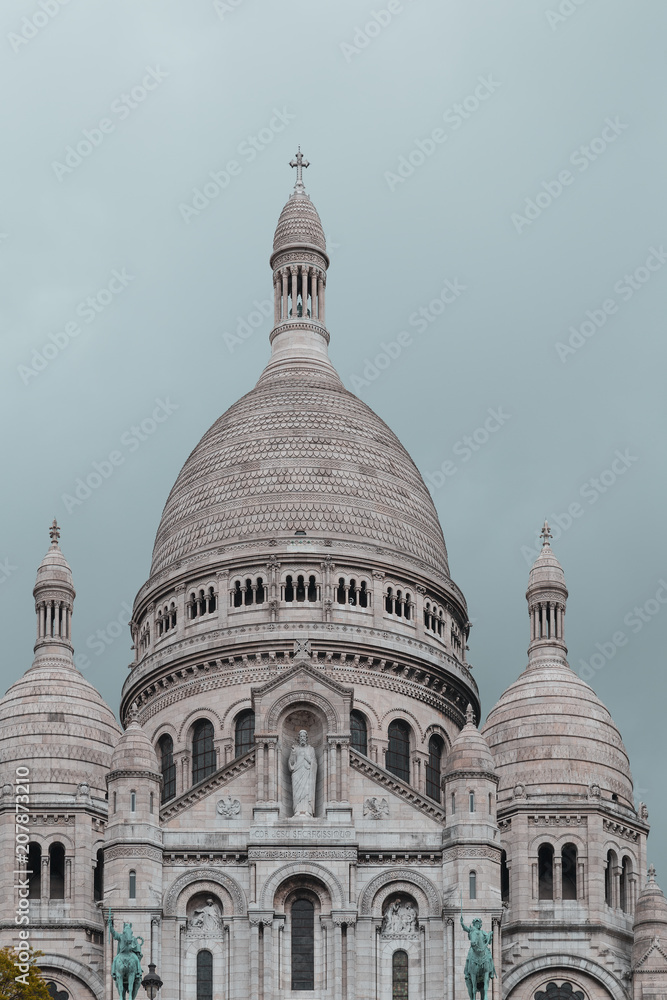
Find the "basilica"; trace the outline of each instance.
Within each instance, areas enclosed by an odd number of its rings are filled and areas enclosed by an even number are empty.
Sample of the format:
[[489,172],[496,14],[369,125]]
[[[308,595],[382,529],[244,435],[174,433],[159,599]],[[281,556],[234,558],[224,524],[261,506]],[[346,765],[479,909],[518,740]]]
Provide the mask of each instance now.
[[[665,1000],[667,996],[667,902],[647,861],[648,809],[634,800],[630,763],[617,726],[592,689],[571,670],[566,659],[566,581],[544,525],[541,550],[528,576],[526,621],[527,662],[483,722],[480,695],[468,662],[469,620],[465,597],[450,575],[446,545],[433,502],[416,466],[389,427],[343,385],[329,358],[325,302],[329,263],[322,223],[305,188],[303,154],[295,157],[296,184],[278,219],[271,256],[274,302],[271,355],[256,385],[213,424],[187,458],[161,512],[148,579],[137,592],[130,623],[133,660],[121,690],[120,727],[111,709],[74,666],[71,625],[76,590],[56,523],[34,587],[36,638],[34,663],[0,700],[1,947],[19,946],[19,926],[26,927],[53,1000],[115,1000],[123,988],[119,957],[157,969],[163,1000]],[[143,997],[138,977],[127,994]]]

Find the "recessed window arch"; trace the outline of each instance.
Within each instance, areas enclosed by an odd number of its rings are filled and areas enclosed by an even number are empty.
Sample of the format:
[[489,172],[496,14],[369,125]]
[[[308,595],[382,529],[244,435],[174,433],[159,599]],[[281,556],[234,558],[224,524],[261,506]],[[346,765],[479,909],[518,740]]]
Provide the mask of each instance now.
[[203,949],[197,953],[196,966],[196,996],[197,1000],[213,1000],[213,957],[211,951]]
[[572,983],[565,981],[559,986],[554,982],[549,982],[546,987],[546,992],[542,990],[538,990],[534,995],[534,1000],[585,1000],[584,993],[573,987]]
[[137,879],[135,870],[129,870],[129,899],[136,899]]
[[388,726],[388,748],[386,758],[386,766],[388,770],[406,782],[410,782],[410,743],[411,729],[407,722],[401,719],[395,719]]
[[163,781],[161,795],[161,801],[164,802],[168,801],[176,795],[176,766],[174,761],[173,752],[174,747],[171,735],[167,734],[163,734],[158,741],[158,754]]
[[367,756],[368,752],[367,729],[367,725],[366,720],[363,714],[357,710],[352,710],[350,714],[351,741],[351,747],[357,752]]
[[623,912],[630,912],[630,876],[632,872],[632,862],[627,855],[622,858],[619,889],[620,895],[620,907]]
[[426,766],[426,794],[437,802],[441,802],[441,773],[442,759],[444,751],[444,741],[441,736],[434,734],[429,738],[428,751],[428,762]]
[[474,901],[477,897],[477,874],[476,870],[471,870],[469,873],[469,899]]
[[194,784],[204,779],[216,769],[216,757],[214,745],[214,731],[212,723],[206,719],[199,719],[194,726],[192,740],[192,780]]
[[314,990],[314,948],[315,908],[313,902],[307,898],[296,898],[292,904],[290,912],[291,932],[291,987],[293,991]]
[[50,878],[49,895],[51,899],[65,899],[65,850],[63,844],[59,843],[52,843],[49,848],[49,872]]
[[561,851],[562,883],[562,900],[577,900],[577,846],[571,843],[564,845]]
[[101,847],[96,853],[96,861],[94,872],[93,899],[97,902],[103,899],[104,889],[104,852]]
[[32,873],[28,877],[28,898],[37,899],[41,899],[41,874],[42,854],[41,845],[33,841],[28,848],[28,871]]
[[617,858],[616,853],[612,850],[608,850],[607,854],[607,858],[604,875],[605,895],[605,901],[608,906],[614,907],[614,890],[613,890],[615,870],[617,866]]
[[544,844],[540,846],[538,853],[538,898],[541,900],[553,900],[553,871],[554,849],[552,845],[548,844]]
[[404,949],[395,950],[392,956],[392,1000],[408,1000],[409,994],[409,987],[408,954]]
[[237,717],[235,723],[235,757],[239,757],[250,751],[254,746],[255,718],[255,713],[252,709],[248,709],[241,712]]

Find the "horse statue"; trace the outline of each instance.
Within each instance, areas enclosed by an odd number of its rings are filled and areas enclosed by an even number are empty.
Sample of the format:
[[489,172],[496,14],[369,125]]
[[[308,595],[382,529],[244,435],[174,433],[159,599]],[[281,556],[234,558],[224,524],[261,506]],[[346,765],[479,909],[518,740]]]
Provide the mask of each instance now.
[[113,925],[113,920],[109,909],[109,933],[118,943],[118,951],[113,960],[111,972],[117,988],[120,1000],[136,1000],[142,976],[141,962],[144,939],[133,935],[131,923],[125,921],[122,933],[117,932]]
[[471,927],[466,927],[461,913],[460,923],[470,940],[470,946],[464,970],[464,975],[470,1000],[475,1000],[479,991],[480,1000],[490,1000],[489,980],[496,977],[492,955],[489,947],[493,937],[493,931],[488,933],[483,931],[481,918],[474,918]]

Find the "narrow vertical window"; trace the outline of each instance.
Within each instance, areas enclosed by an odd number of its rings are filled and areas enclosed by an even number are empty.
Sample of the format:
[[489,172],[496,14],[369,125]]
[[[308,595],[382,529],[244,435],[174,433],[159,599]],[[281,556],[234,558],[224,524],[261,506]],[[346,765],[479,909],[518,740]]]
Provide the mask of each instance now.
[[501,852],[501,901],[505,902],[509,902],[510,898],[510,874],[507,862],[507,853],[503,849]]
[[174,797],[176,793],[176,768],[173,756],[173,738],[168,734],[164,734],[158,742],[158,753],[163,781],[161,796],[161,801],[165,802]]
[[475,794],[472,790],[469,793],[469,812],[474,814],[475,810]]
[[136,812],[136,793],[134,790],[130,792],[130,810],[132,813]]
[[34,842],[29,844],[28,853],[28,869],[31,873],[28,877],[28,898],[33,899],[41,899],[41,869],[42,855],[41,846]]
[[114,790],[113,797],[113,812],[116,813],[117,809],[117,794]]
[[196,988],[196,1000],[213,1000],[213,957],[211,952],[207,950],[201,950],[197,953],[196,972],[197,979]]
[[134,870],[130,870],[129,875],[129,899],[136,899],[136,873]]
[[455,814],[456,810],[456,796],[454,792],[452,792],[450,798],[450,804],[451,802],[450,808],[451,814]]
[[398,950],[393,953],[392,960],[392,1000],[408,1000],[409,995],[408,984],[408,954],[403,950]]
[[99,901],[103,899],[104,889],[104,854],[103,849],[99,848],[96,854],[96,864],[94,870],[94,876],[93,895],[94,901]]
[[49,895],[51,899],[65,899],[65,853],[64,846],[59,843],[55,843],[50,846],[49,851],[50,888]]
[[539,848],[538,855],[538,874],[539,900],[553,900],[553,866],[554,850],[552,846],[548,844],[544,844]]
[[562,900],[577,900],[577,847],[572,843],[564,845],[561,853],[562,871]]
[[388,770],[406,782],[410,781],[410,728],[406,722],[399,719],[391,722],[388,729],[388,748],[386,758],[386,765]]
[[629,876],[631,869],[631,864],[627,856],[622,859],[620,882],[620,907],[623,912],[629,912],[629,902],[630,895],[629,890]]
[[429,751],[428,762],[426,766],[426,794],[437,802],[441,802],[441,764],[444,744],[442,738],[436,735],[432,735],[429,741],[428,749]]
[[255,713],[252,709],[244,711],[237,717],[235,725],[235,756],[239,757],[250,751],[254,747]]
[[154,794],[152,791],[149,796],[149,813],[153,815],[154,809]]
[[351,740],[351,748],[367,757],[367,727],[365,718],[358,710],[352,710],[350,716]]
[[314,990],[314,905],[309,899],[296,899],[291,908],[291,966],[292,990]]
[[195,724],[192,741],[192,777],[193,783],[199,782],[216,770],[216,757],[214,745],[214,732],[212,722],[202,719]]
[[477,875],[475,870],[471,870],[469,873],[469,899],[474,901],[477,897]]

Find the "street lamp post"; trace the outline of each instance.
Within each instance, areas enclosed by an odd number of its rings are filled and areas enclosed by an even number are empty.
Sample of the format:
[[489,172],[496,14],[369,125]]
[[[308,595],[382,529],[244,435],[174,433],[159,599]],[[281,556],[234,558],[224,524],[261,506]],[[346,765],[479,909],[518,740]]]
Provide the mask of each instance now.
[[142,981],[142,985],[147,993],[149,1000],[155,1000],[159,991],[163,985],[163,983],[159,976],[155,971],[155,963],[149,963],[149,971]]

